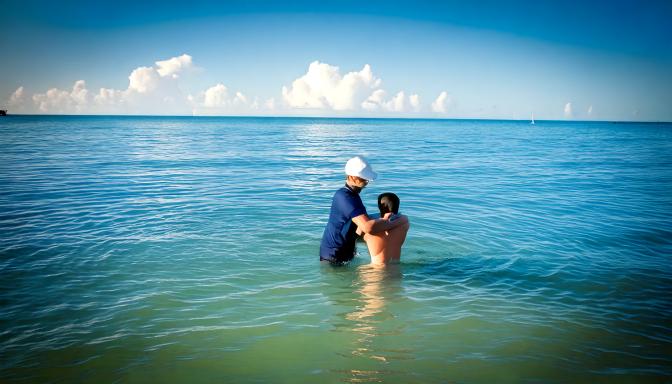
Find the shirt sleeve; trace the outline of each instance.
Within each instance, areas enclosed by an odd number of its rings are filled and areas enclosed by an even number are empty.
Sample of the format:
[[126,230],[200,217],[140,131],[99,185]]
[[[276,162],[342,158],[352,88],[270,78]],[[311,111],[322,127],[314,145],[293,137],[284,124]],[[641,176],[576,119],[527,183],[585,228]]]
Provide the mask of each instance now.
[[349,199],[347,199],[348,203],[347,205],[349,212],[348,218],[351,219],[355,217],[359,216],[363,214],[367,214],[366,210],[359,196],[353,196]]

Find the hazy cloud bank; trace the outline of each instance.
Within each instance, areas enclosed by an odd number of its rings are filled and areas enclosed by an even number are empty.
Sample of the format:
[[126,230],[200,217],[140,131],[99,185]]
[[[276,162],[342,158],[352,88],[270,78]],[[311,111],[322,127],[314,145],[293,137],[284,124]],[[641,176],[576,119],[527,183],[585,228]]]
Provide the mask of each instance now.
[[382,87],[383,81],[374,74],[370,64],[365,64],[361,70],[342,74],[339,67],[317,61],[310,63],[307,72],[294,80],[290,85],[281,87],[278,100],[274,97],[264,99],[249,96],[238,90],[232,90],[223,83],[219,82],[196,94],[184,93],[183,88],[184,75],[195,69],[192,56],[185,54],[157,61],[151,66],[139,66],[128,75],[128,85],[126,89],[101,88],[96,91],[89,90],[85,80],[77,80],[70,89],[51,88],[28,97],[25,89],[22,85],[9,97],[7,104],[18,113],[71,114],[146,114],[169,115],[248,115],[308,113],[313,112],[338,115],[350,112],[375,115],[425,114],[443,115],[449,113],[455,104],[453,97],[442,91],[429,106],[422,106],[420,95],[402,90],[390,94]]

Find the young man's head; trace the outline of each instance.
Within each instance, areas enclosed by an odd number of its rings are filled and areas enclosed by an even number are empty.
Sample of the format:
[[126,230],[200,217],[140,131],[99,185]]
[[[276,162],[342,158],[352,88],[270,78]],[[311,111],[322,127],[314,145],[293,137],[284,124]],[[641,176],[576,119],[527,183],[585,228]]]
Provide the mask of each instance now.
[[383,193],[378,196],[378,206],[380,211],[381,217],[390,212],[394,214],[398,214],[399,209],[400,201],[397,195],[393,193]]

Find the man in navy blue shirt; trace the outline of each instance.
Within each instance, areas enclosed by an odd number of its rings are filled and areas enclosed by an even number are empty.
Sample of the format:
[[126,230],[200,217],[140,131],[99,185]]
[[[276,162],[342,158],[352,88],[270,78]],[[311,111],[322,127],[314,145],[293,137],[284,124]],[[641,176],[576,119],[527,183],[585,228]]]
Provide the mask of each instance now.
[[333,264],[342,264],[352,260],[355,254],[356,231],[358,226],[364,234],[374,234],[395,228],[408,222],[406,216],[396,216],[394,220],[384,219],[370,219],[358,193],[371,181],[376,179],[377,174],[363,157],[357,156],[348,160],[344,169],[347,176],[345,186],[336,191],[333,198],[329,219],[323,235],[320,247],[320,260],[329,262]]

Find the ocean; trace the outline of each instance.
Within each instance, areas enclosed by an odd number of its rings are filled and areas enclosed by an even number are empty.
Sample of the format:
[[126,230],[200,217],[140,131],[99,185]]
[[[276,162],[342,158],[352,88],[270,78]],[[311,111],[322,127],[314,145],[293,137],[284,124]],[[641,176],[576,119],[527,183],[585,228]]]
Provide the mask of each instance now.
[[[591,122],[450,120],[285,118],[58,116],[9,116],[0,118],[0,382],[247,383],[383,382],[387,383],[670,382],[672,368],[672,124]],[[368,266],[368,249],[360,243],[356,259],[342,268],[319,264],[318,248],[334,192],[344,184],[344,162],[353,155],[366,156],[380,176],[361,193],[370,214],[376,212],[376,196],[383,192],[395,192],[412,224],[398,265],[379,270]]]

